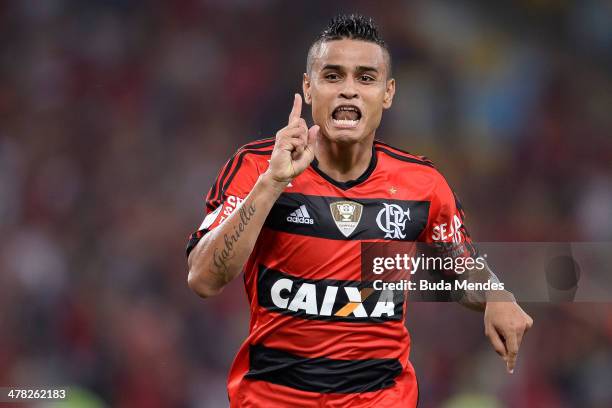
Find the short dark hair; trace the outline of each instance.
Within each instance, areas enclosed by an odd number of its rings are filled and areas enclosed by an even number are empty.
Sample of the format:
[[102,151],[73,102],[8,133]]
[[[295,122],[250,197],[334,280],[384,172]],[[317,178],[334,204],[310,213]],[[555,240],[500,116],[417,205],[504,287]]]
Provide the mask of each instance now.
[[387,45],[380,35],[377,25],[372,18],[356,14],[340,15],[333,18],[327,27],[320,33],[318,37],[309,49],[307,60],[307,72],[310,73],[314,60],[315,53],[319,48],[321,44],[326,42],[344,39],[349,39],[360,40],[377,44],[382,48],[387,61],[388,76],[391,76],[391,56]]

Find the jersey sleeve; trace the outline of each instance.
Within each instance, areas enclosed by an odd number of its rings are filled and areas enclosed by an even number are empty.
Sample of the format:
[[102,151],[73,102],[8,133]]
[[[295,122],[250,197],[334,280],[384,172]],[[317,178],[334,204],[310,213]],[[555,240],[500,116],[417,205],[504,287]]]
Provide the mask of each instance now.
[[465,213],[459,200],[444,178],[441,174],[431,197],[428,221],[424,231],[421,236],[421,240],[429,249],[429,251],[435,253],[440,256],[465,257],[476,257],[477,253],[465,224]]
[[220,171],[214,183],[210,189],[205,199],[205,215],[203,221],[197,230],[189,238],[186,250],[187,256],[205,234],[217,227],[235,211],[240,205],[253,188],[260,174],[260,170],[258,165],[253,156],[255,156],[252,151],[243,148],[236,153],[225,165]]

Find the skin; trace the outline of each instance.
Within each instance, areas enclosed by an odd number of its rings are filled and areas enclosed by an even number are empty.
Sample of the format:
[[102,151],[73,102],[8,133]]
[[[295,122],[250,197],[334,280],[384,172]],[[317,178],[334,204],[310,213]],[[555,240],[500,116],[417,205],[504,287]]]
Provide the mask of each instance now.
[[[192,251],[188,259],[189,270],[188,285],[200,296],[207,297],[219,294],[225,285],[240,273],[254,246],[268,213],[288,183],[305,171],[316,155],[321,170],[337,181],[346,181],[358,178],[366,169],[370,163],[375,132],[380,124],[383,111],[391,107],[395,91],[395,82],[389,75],[385,51],[377,44],[356,40],[345,39],[323,43],[317,51],[308,73],[303,76],[304,101],[311,106],[314,125],[309,128],[302,116],[302,97],[296,93],[287,125],[277,132],[275,144],[267,171],[261,175],[250,193],[237,211],[233,212],[221,225],[204,236]],[[496,351],[505,360],[508,372],[513,373],[519,348],[524,334],[533,324],[533,320],[520,307],[510,292],[486,294],[484,300],[467,297],[460,303],[475,310],[484,310],[485,333]],[[357,126],[353,128],[338,127],[332,120],[332,113],[339,105],[354,105],[360,109],[362,116]]]
[[[380,126],[383,110],[391,108],[395,89],[395,80],[389,77],[387,62],[384,50],[376,44],[357,40],[344,39],[321,44],[314,56],[312,66],[303,77],[303,90],[305,102],[311,106],[314,123],[320,126],[320,136],[317,140],[316,153],[319,163],[319,168],[335,180],[344,181],[358,178],[368,167],[371,157],[371,151],[376,129]],[[353,129],[343,129],[335,125],[332,120],[332,113],[336,107],[347,104],[358,106],[362,115],[357,127]]]
[[513,375],[520,346],[525,333],[533,326],[533,319],[517,304],[512,296],[507,296],[507,299],[489,299],[485,305],[484,320],[485,334],[488,338],[494,349],[504,361],[508,372]]

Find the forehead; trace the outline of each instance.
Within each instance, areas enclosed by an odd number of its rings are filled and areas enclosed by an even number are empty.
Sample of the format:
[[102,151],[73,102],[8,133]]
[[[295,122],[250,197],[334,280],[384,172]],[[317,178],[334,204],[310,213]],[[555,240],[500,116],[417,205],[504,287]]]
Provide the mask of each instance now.
[[313,68],[316,71],[327,65],[337,65],[353,71],[356,67],[365,66],[376,68],[380,73],[386,71],[386,63],[383,48],[377,44],[365,41],[349,39],[328,41],[321,44],[318,50],[314,55]]

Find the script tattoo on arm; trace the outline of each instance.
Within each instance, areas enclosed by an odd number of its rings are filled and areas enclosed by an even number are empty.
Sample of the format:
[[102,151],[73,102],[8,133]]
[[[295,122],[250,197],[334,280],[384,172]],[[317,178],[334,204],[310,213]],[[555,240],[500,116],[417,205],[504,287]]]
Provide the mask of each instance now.
[[226,284],[229,280],[228,274],[229,266],[229,261],[235,256],[235,252],[236,245],[256,211],[255,207],[251,202],[245,210],[244,204],[239,210],[239,221],[237,225],[234,225],[234,229],[233,233],[225,233],[223,243],[224,241],[223,249],[215,248],[213,256],[213,272]]

